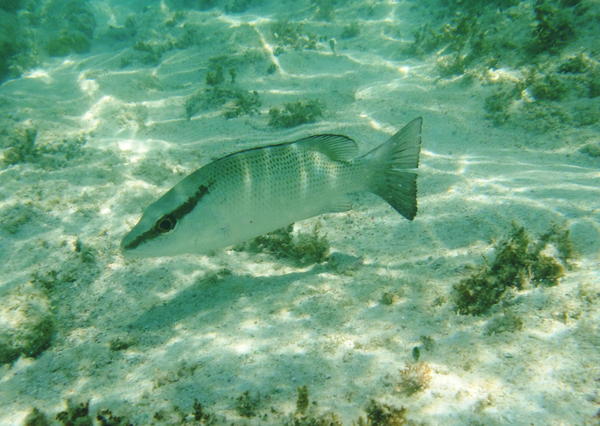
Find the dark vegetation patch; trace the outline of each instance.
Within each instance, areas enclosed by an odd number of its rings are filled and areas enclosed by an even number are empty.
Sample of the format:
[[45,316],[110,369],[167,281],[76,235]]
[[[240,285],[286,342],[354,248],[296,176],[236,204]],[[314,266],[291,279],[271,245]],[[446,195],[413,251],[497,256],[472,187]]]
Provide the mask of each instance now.
[[431,369],[428,363],[422,362],[416,362],[407,365],[406,367],[400,370],[400,379],[396,387],[399,392],[409,396],[422,391],[429,387],[431,380]]
[[306,265],[325,262],[329,258],[330,245],[326,237],[320,234],[320,229],[317,224],[310,233],[299,233],[294,236],[293,225],[289,226],[258,237],[250,241],[237,246],[236,250],[243,250],[254,253],[266,253],[274,256],[278,258],[291,260],[299,265]]
[[[305,402],[298,402],[295,412],[286,414],[280,413],[272,407],[259,411],[255,403],[246,401],[246,392],[241,395],[243,407],[235,406],[239,416],[247,418],[258,418],[259,422],[263,421],[267,424],[280,424],[286,426],[343,426],[340,416],[332,411],[321,414],[317,412],[317,400],[309,405],[308,394],[306,389],[306,407],[302,408],[298,405]],[[54,418],[59,424],[66,426],[91,426],[97,424],[101,426],[130,426],[134,424],[125,416],[113,414],[110,408],[99,408],[94,416],[89,406],[89,401],[77,403],[67,399],[65,409],[57,414]],[[207,425],[238,424],[229,420],[224,416],[211,411],[196,398],[190,408],[186,409],[175,405],[155,411],[152,417],[152,424]],[[365,417],[361,416],[351,424],[362,426],[395,426],[415,424],[407,418],[407,409],[403,407],[398,408],[371,399],[365,408]],[[56,423],[49,420],[46,414],[37,408],[32,407],[24,422],[24,426],[44,426]],[[305,386],[298,389],[298,395],[303,395]]]
[[262,102],[257,91],[249,91],[241,88],[236,84],[239,62],[231,57],[221,56],[210,59],[205,77],[207,87],[199,89],[192,95],[187,98],[184,106],[187,120],[199,112],[219,108],[221,109],[224,116],[229,119],[247,115],[254,115],[259,113],[259,108]]
[[276,128],[291,128],[303,124],[315,122],[318,118],[322,117],[324,108],[323,104],[317,100],[301,100],[296,102],[287,103],[282,107],[272,107],[269,111],[269,125]]
[[0,146],[3,150],[0,159],[0,167],[7,167],[23,163],[30,163],[35,164],[45,169],[54,169],[65,167],[70,161],[83,155],[83,149],[88,139],[83,135],[73,137],[54,140],[43,143],[38,143],[37,138],[37,129],[31,122],[27,121],[6,130],[6,137],[0,142]]
[[256,416],[259,406],[261,402],[260,394],[251,394],[250,391],[246,391],[236,398],[236,402],[235,407],[237,412],[240,416],[245,417],[251,418]]
[[475,268],[474,272],[468,277],[454,285],[453,294],[456,311],[461,314],[481,315],[487,313],[493,306],[502,301],[507,289],[512,288],[521,290],[535,286],[556,286],[574,257],[574,250],[568,230],[557,226],[552,226],[549,231],[534,239],[524,228],[513,224],[512,230],[508,236],[494,246],[495,256],[491,262],[486,259],[483,265]]
[[366,421],[360,418],[358,424],[360,426],[364,425],[367,426],[399,426],[408,424],[408,421],[406,417],[407,409],[403,407],[398,408],[385,404],[379,403],[372,399],[366,409]]
[[600,158],[600,142],[595,142],[597,143],[589,143],[583,146],[579,151],[584,154],[590,157],[595,158]]
[[288,21],[278,21],[271,25],[271,34],[275,45],[274,54],[277,56],[282,54],[288,49],[295,50],[316,49],[317,39],[316,34],[305,30],[304,25],[300,23],[296,23]]
[[[435,58],[437,72],[441,78],[457,78],[466,83],[479,80],[490,88],[490,93],[483,103],[485,116],[497,125],[508,123],[530,130],[544,132],[570,126],[590,126],[600,122],[600,108],[596,99],[600,94],[600,67],[598,50],[581,41],[596,38],[597,5],[585,0],[503,0],[487,2],[484,8],[481,2],[466,0],[433,0],[419,3],[429,18],[414,32],[414,40],[406,52],[423,57],[428,56]],[[438,14],[431,14],[432,9],[438,10]]]
[[0,364],[11,363],[21,356],[28,357],[37,357],[50,346],[55,329],[55,321],[47,291],[29,282],[18,286],[11,291],[2,295],[2,305],[0,309],[0,316],[3,320],[0,324]]

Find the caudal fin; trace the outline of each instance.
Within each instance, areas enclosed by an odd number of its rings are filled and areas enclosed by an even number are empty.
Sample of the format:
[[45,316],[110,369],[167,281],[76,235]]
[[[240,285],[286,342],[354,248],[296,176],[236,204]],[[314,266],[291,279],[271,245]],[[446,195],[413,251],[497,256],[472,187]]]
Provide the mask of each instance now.
[[417,178],[416,169],[418,167],[421,141],[422,117],[413,120],[384,143],[365,155],[363,159],[369,162],[373,172],[373,179],[370,190],[385,200],[397,211],[409,220],[413,219],[417,212],[417,187],[416,182]]

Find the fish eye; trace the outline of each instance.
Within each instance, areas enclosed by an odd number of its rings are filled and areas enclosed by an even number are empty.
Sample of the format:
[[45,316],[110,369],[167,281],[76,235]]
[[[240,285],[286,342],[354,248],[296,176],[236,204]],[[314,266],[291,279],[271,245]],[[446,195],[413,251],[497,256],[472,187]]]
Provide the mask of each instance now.
[[176,220],[173,216],[169,214],[164,216],[157,221],[155,225],[155,228],[158,232],[163,233],[167,232],[173,229],[175,229],[174,228],[176,224]]

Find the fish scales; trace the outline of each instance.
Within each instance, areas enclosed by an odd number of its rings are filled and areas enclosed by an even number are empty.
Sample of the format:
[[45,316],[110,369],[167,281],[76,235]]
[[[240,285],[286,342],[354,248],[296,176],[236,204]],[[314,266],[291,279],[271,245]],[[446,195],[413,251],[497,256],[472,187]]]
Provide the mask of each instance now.
[[[303,149],[293,145],[285,145],[265,148],[242,153],[225,158],[221,163],[216,163],[214,169],[215,174],[207,179],[216,181],[209,192],[215,197],[214,208],[219,210],[217,214],[226,222],[230,224],[227,230],[228,235],[233,234],[232,245],[251,234],[269,232],[273,226],[281,227],[301,219],[319,214],[326,210],[332,199],[338,198],[342,187],[360,189],[363,185],[357,180],[363,167],[362,163],[333,161],[321,152]],[[236,207],[232,212],[229,206],[233,199]]]
[[412,219],[416,213],[416,173],[420,147],[421,119],[415,119],[383,144],[363,156],[357,157],[357,145],[352,139],[338,135],[317,135],[292,142],[245,150],[225,156],[193,172],[147,208],[139,222],[124,238],[121,245],[125,254],[145,257],[207,252],[235,244],[306,218],[328,212],[343,211],[351,208],[348,194],[364,191],[370,191],[380,196],[407,218]]

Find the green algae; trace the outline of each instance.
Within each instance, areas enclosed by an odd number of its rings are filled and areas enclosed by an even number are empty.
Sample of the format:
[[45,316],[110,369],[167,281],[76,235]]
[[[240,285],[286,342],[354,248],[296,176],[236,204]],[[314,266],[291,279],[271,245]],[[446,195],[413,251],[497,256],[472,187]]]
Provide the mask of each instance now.
[[309,398],[308,389],[306,385],[297,388],[297,389],[296,412],[300,414],[304,414],[308,408],[309,402]]
[[405,395],[410,396],[428,388],[431,381],[431,369],[428,363],[422,362],[415,362],[409,364],[404,368],[400,370],[399,375],[400,379],[398,382],[396,387],[398,391]]
[[406,418],[407,411],[405,407],[397,408],[387,404],[380,403],[374,400],[371,400],[366,409],[367,416],[366,417],[366,421],[360,418],[358,422],[358,426],[399,426],[408,424],[408,420]]
[[291,128],[303,124],[315,122],[318,118],[322,117],[324,110],[324,106],[319,100],[309,99],[284,104],[283,107],[272,107],[269,111],[269,125],[276,128]]
[[317,37],[314,33],[306,31],[303,24],[286,21],[278,21],[271,25],[271,34],[275,42],[275,55],[279,55],[285,52],[286,49],[298,50],[311,49],[316,49]]
[[2,321],[0,325],[0,364],[12,362],[21,356],[30,357],[37,357],[51,345],[55,329],[55,322],[50,303],[46,290],[37,286],[32,282],[28,282],[17,287],[2,297],[3,301],[0,310],[0,317]]
[[248,391],[244,391],[241,395],[236,398],[236,402],[235,407],[238,414],[243,417],[256,417],[261,398],[259,394],[252,394]]
[[[558,284],[560,279],[564,274],[575,254],[573,245],[568,230],[555,225],[535,240],[523,227],[513,224],[510,234],[494,246],[495,256],[492,262],[487,261],[469,276],[453,286],[453,297],[456,311],[461,314],[481,315],[487,313],[491,307],[501,301],[507,289],[512,288],[520,290],[532,286],[553,286]],[[557,254],[551,255],[546,252],[552,246]]]
[[76,404],[71,400],[66,400],[66,410],[59,412],[55,417],[59,422],[65,426],[92,426],[93,422],[92,418],[89,414],[89,401]]
[[237,246],[236,249],[243,250],[255,253],[266,253],[281,259],[289,259],[302,266],[317,263],[325,262],[329,258],[330,245],[327,239],[320,234],[320,227],[316,224],[311,232],[294,235],[293,228],[293,224],[289,226],[255,238],[248,242]]

